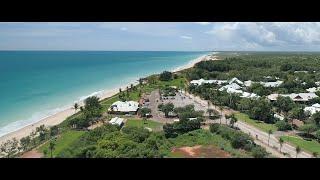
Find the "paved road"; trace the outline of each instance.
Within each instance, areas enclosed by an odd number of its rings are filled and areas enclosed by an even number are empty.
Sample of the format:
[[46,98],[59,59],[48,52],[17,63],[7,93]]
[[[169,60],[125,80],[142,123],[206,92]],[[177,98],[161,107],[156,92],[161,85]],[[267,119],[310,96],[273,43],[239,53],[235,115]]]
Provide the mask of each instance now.
[[[266,133],[260,130],[241,121],[239,121],[234,125],[236,126],[242,131],[246,133],[247,133],[254,138],[257,143],[265,147],[267,151],[278,157],[286,157],[281,154],[279,150],[280,146],[278,139],[273,135],[270,135],[269,146],[268,148],[268,141],[269,137],[268,133]],[[283,143],[281,150],[282,154],[283,152],[287,153],[290,157],[296,157],[296,152],[295,147],[292,146],[286,143]],[[186,93],[186,96],[188,96],[192,98],[196,103],[199,103],[205,106],[207,106],[207,101],[203,100],[199,97],[196,97],[190,94]],[[300,151],[302,152],[298,154],[298,158],[310,158],[313,156],[312,155],[303,151]],[[223,110],[222,115],[222,122],[225,123],[227,121],[224,116],[227,112]],[[220,112],[221,111],[214,106],[209,107],[215,109]],[[280,153],[276,153],[275,151],[279,152]],[[208,107],[204,108],[207,109]],[[257,139],[255,138],[258,137]]]

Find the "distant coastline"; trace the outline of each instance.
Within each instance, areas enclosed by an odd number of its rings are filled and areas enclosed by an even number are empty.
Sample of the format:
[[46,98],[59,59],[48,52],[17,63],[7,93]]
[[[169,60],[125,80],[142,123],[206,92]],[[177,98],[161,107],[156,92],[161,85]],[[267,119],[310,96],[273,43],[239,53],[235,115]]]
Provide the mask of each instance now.
[[[66,107],[62,110],[54,114],[39,120],[39,121],[30,124],[17,130],[8,133],[0,137],[0,144],[10,139],[17,138],[15,139],[20,139],[23,137],[27,136],[38,127],[41,125],[49,126],[53,126],[59,124],[65,120],[68,117],[76,113],[74,109],[73,108],[69,106],[70,107]],[[138,84],[138,78],[137,78],[132,82],[112,89],[108,89],[101,91],[97,92],[94,94],[89,95],[92,96],[94,95],[100,98],[100,100],[108,98],[113,96],[117,94],[119,90],[119,88],[124,89],[131,84],[136,85]],[[201,61],[207,60],[208,54],[199,57],[195,59],[190,60],[188,63],[181,66],[177,68],[170,70],[173,72],[181,71],[192,67],[197,63]],[[83,101],[78,101],[79,105],[81,106],[83,105]],[[156,72],[152,74],[156,74],[158,72]],[[213,54],[215,53],[211,53],[209,54]]]

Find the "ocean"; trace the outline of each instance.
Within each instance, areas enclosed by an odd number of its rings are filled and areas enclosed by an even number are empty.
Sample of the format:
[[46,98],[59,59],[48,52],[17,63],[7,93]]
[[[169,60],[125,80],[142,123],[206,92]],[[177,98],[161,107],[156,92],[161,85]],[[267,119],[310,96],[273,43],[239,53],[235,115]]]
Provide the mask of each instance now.
[[192,60],[203,55],[208,54],[208,52],[171,52],[157,51],[153,52],[149,51],[144,52],[140,51],[0,51],[0,136],[19,129],[65,109],[76,102],[81,100],[90,95],[109,89],[113,89],[127,84],[139,78],[166,70],[170,71],[188,63]]

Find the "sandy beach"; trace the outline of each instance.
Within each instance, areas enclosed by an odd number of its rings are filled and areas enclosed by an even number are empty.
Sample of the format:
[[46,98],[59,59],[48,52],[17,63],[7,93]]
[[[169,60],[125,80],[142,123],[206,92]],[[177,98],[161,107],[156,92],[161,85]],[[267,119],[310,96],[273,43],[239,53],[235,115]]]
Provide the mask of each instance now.
[[[15,138],[18,140],[26,136],[30,135],[31,132],[41,125],[46,125],[44,126],[48,127],[60,124],[62,122],[68,117],[76,113],[74,109],[71,107],[63,111],[57,113],[49,117],[43,119],[37,122],[22,128],[16,131],[12,132],[0,137],[0,144],[8,140]],[[187,64],[178,68],[174,69],[173,72],[175,72],[190,68],[194,66],[197,63],[201,61],[212,60],[218,60],[216,55],[210,58],[208,55],[204,55],[191,61]],[[118,93],[119,89],[119,88],[124,89],[131,84],[137,85],[138,84],[137,80],[127,85],[110,90],[106,90],[97,96],[102,100],[103,99],[108,98]],[[84,102],[80,102],[79,105],[82,106]]]

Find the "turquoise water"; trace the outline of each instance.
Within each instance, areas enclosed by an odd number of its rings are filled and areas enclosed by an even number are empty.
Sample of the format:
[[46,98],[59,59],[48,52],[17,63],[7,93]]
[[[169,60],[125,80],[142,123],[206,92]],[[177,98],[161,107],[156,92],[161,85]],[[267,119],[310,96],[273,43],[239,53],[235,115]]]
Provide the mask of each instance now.
[[0,103],[0,136],[32,123],[60,111],[92,93],[125,85],[141,77],[166,70],[172,70],[202,55],[207,54],[207,52],[150,52],[94,51],[0,51],[0,92],[1,96]]

